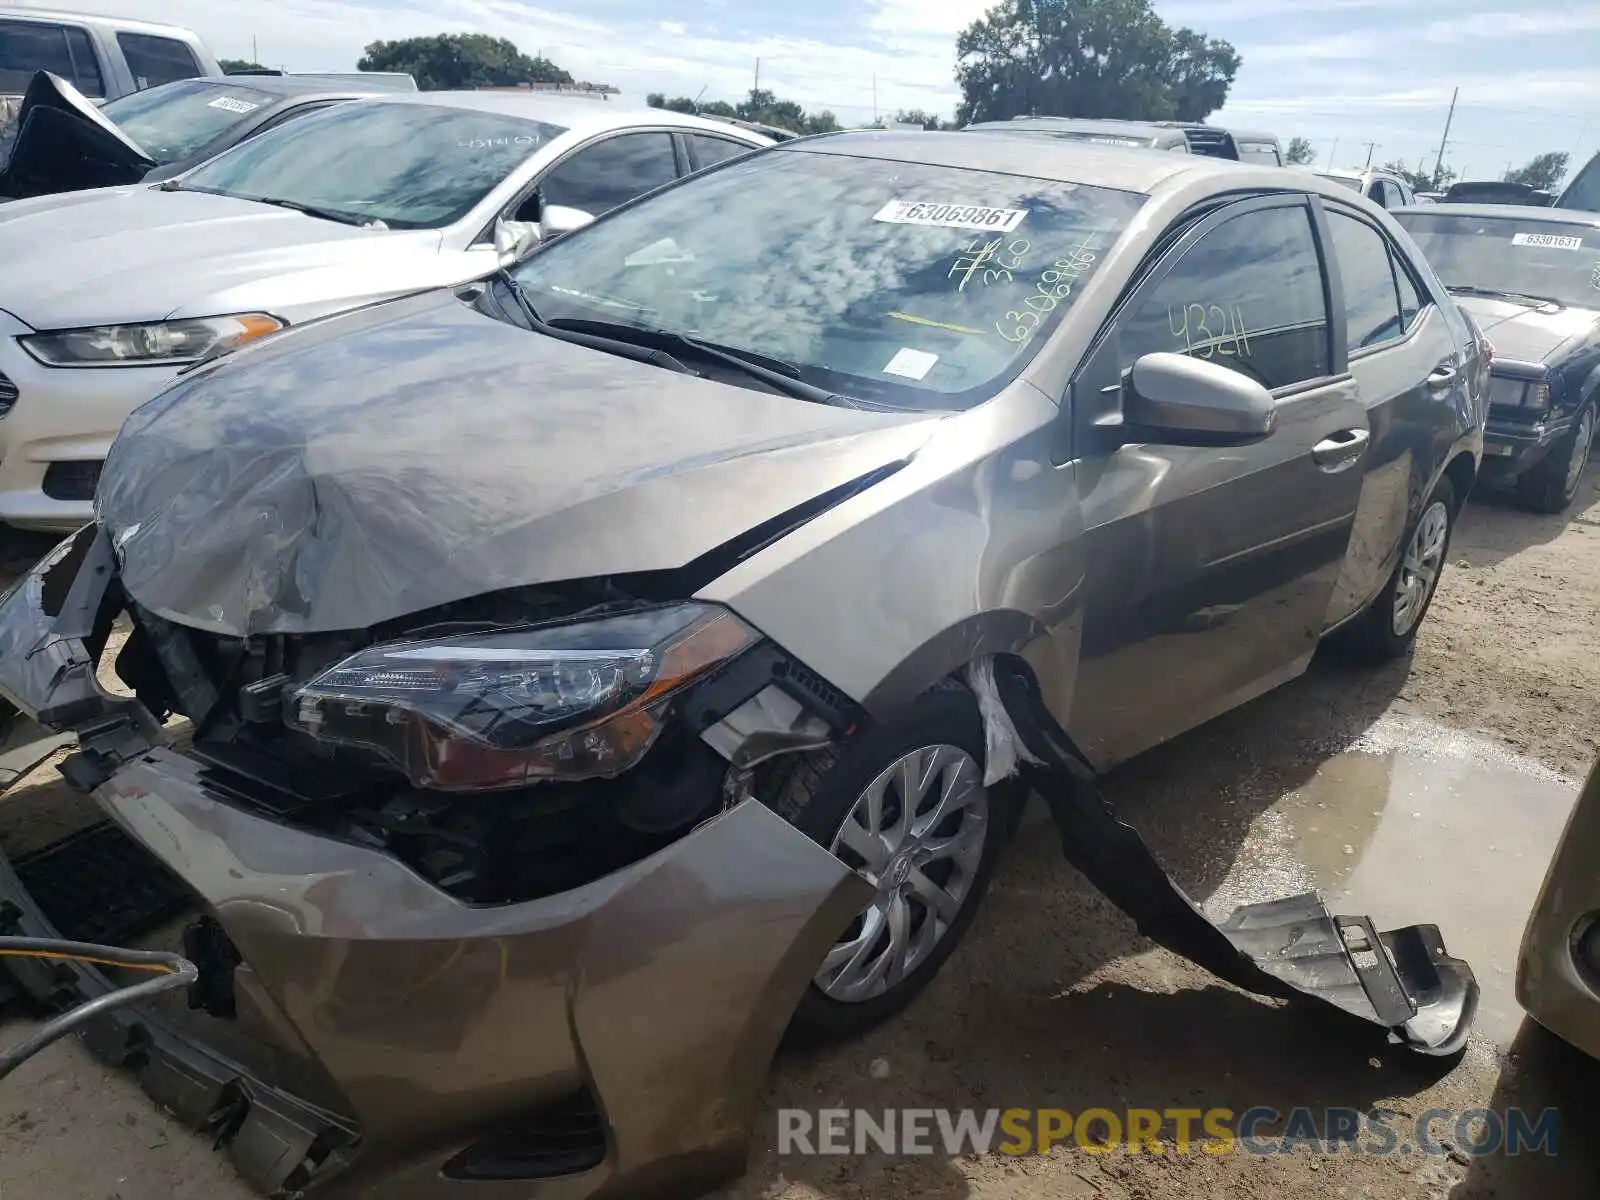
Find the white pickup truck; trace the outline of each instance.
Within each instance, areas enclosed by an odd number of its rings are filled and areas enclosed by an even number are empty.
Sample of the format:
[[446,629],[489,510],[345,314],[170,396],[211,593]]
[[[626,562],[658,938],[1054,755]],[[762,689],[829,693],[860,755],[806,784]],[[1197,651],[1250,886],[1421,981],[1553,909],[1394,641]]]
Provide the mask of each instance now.
[[0,164],[4,161],[12,123],[22,95],[37,71],[46,70],[72,83],[85,96],[99,103],[174,80],[223,74],[218,62],[196,33],[181,27],[102,16],[31,8],[0,8]]

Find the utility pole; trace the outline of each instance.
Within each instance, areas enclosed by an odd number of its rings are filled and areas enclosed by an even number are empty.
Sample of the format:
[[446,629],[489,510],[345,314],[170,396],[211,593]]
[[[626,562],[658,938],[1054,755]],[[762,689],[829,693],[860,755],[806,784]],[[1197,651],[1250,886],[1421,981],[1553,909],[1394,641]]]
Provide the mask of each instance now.
[[1333,165],[1338,143],[1338,138],[1333,140],[1329,155],[1327,166],[1331,169]]
[[1376,144],[1375,142],[1370,141],[1367,143],[1368,151],[1366,162],[1366,167],[1370,169]]
[[873,107],[874,116],[873,121],[875,127],[879,122],[879,116],[875,72],[872,76],[872,85]]
[[755,71],[753,91],[759,91],[760,58],[758,57],[755,64]]
[[256,35],[252,35],[252,62],[256,64],[260,62]]
[[1433,182],[1437,185],[1441,176],[1442,158],[1448,140],[1448,136],[1453,119],[1453,115],[1459,94],[1458,85],[1453,91],[1452,99],[1449,109],[1434,169]]

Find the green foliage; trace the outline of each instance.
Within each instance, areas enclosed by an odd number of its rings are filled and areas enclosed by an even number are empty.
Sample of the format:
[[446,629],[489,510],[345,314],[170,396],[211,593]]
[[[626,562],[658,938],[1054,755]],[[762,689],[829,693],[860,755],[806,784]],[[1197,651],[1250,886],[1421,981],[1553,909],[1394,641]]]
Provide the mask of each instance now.
[[907,110],[903,109],[896,112],[891,121],[896,124],[919,125],[928,130],[955,129],[957,124],[920,109]]
[[224,58],[219,60],[219,64],[224,74],[228,74],[246,71],[258,71],[268,69],[261,64],[246,60]]
[[835,115],[827,109],[809,114],[795,101],[779,100],[770,90],[752,89],[745,100],[735,105],[722,101],[699,102],[689,97],[667,98],[664,93],[649,93],[646,100],[650,106],[684,113],[733,118],[774,126],[800,134],[828,132],[840,128]]
[[362,71],[399,72],[412,74],[421,90],[451,90],[495,86],[513,86],[523,83],[572,83],[573,77],[548,59],[523,55],[511,41],[482,34],[444,34],[391,41],[376,41],[368,45],[356,68]]
[[1403,179],[1416,191],[1442,191],[1457,179],[1457,172],[1449,167],[1443,167],[1434,172],[1413,169],[1403,162],[1395,160],[1383,164],[1382,169]]
[[1555,190],[1567,173],[1570,155],[1566,152],[1548,152],[1536,156],[1521,168],[1507,171],[1504,177],[1506,182],[1522,184],[1536,189]]
[[1285,154],[1285,162],[1289,165],[1311,165],[1315,160],[1315,152],[1310,141],[1303,137],[1292,137],[1289,142]]
[[1241,61],[1233,45],[1186,28],[1172,29],[1152,10],[1150,0],[1002,0],[957,37],[957,76],[963,95],[957,123],[1032,115],[1198,121],[1222,107]]

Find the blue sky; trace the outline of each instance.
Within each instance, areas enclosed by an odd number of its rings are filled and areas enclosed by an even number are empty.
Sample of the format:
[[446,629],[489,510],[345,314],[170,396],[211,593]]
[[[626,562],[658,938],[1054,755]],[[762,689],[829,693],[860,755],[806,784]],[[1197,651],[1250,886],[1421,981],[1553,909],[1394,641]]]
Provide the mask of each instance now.
[[[759,57],[762,84],[811,108],[832,108],[845,123],[869,121],[877,108],[920,107],[950,113],[958,98],[952,77],[955,33],[985,9],[985,0],[544,0],[279,0],[267,4],[225,0],[58,0],[61,6],[175,21],[198,29],[221,57],[248,57],[254,36],[262,61],[294,70],[349,69],[370,39],[472,29],[510,38],[528,53],[543,52],[580,77],[609,82],[638,98],[651,90],[736,100],[751,84]],[[1229,103],[1212,121],[1312,138],[1322,164],[1361,165],[1375,140],[1374,163],[1399,157],[1414,165],[1437,152],[1453,85],[1462,91],[1445,160],[1473,177],[1492,177],[1544,150],[1570,150],[1576,165],[1600,148],[1600,4],[1543,5],[1505,0],[1155,0],[1164,18],[1232,41],[1244,57]]]

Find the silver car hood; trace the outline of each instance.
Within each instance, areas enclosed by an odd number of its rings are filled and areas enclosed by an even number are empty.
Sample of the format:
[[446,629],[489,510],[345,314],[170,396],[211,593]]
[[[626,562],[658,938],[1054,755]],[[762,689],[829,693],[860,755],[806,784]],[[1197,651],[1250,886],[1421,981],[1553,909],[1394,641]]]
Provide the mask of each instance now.
[[837,408],[684,375],[528,332],[484,315],[450,292],[436,292],[367,309],[276,336],[178,384],[136,411],[124,426],[104,465],[97,504],[118,548],[125,588],[142,605],[174,621],[232,636],[358,629],[489,592],[526,585],[679,568],[800,505],[916,453],[938,418]]
[[[430,262],[438,260],[439,233],[372,231],[237,198],[135,185],[34,198],[0,205],[0,307],[36,329],[55,329],[244,311],[262,302],[249,297],[249,285],[268,282],[280,296],[296,272],[323,272],[370,258],[375,264],[410,247],[408,260],[425,254]],[[418,288],[440,282],[419,278]]]

